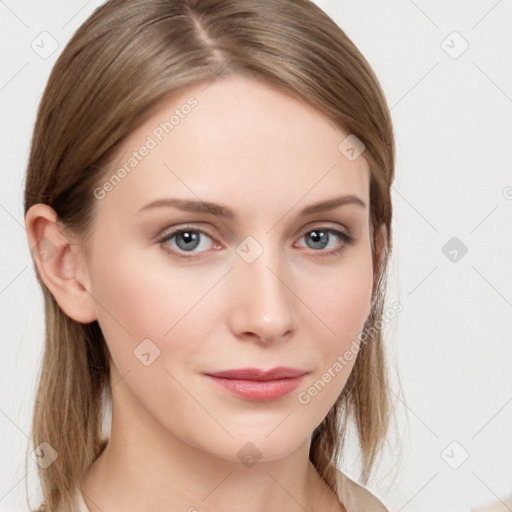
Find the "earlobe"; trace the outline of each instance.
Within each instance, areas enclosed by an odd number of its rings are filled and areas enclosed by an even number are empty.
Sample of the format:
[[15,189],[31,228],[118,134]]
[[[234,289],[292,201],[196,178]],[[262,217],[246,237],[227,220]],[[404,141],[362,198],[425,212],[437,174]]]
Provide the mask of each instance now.
[[25,222],[29,245],[37,272],[41,280],[50,291],[64,313],[74,320],[81,323],[89,323],[97,319],[93,299],[88,290],[89,284],[87,272],[83,265],[78,248],[78,244],[73,243],[72,239],[63,232],[56,213],[50,206],[39,203],[32,206],[26,213]]

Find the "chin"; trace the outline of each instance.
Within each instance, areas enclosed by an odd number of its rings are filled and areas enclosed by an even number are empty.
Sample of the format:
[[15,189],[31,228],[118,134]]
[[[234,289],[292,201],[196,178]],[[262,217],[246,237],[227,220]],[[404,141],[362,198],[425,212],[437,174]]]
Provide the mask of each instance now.
[[[242,434],[233,430],[229,430],[235,438],[212,443],[208,446],[204,446],[204,450],[208,451],[211,455],[230,462],[241,463],[249,467],[260,462],[270,462],[280,460],[289,456],[303,445],[309,442],[311,432],[301,430],[289,425],[285,428],[274,424],[271,428],[247,430]],[[215,440],[209,438],[210,442]]]

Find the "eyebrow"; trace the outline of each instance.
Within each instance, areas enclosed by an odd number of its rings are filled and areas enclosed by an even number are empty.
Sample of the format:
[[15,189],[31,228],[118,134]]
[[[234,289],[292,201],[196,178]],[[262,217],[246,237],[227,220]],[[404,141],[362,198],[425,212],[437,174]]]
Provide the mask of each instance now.
[[[211,202],[172,198],[165,198],[153,201],[140,209],[137,213],[156,208],[167,207],[173,207],[184,211],[213,214],[217,216],[229,219],[236,219],[236,213],[228,207]],[[299,216],[302,217],[320,212],[328,211],[349,204],[354,204],[366,209],[366,203],[358,197],[354,195],[346,195],[333,198],[308,206],[299,212]]]

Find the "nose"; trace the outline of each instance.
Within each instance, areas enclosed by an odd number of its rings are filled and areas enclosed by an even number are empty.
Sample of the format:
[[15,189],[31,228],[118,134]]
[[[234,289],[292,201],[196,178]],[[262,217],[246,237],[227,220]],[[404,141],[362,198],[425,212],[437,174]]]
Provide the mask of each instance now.
[[290,276],[282,256],[265,248],[262,253],[253,261],[249,263],[243,257],[237,256],[234,263],[234,268],[230,274],[230,327],[234,335],[240,340],[255,341],[262,344],[270,344],[288,339],[296,329],[296,319],[294,307],[298,300],[294,294]]

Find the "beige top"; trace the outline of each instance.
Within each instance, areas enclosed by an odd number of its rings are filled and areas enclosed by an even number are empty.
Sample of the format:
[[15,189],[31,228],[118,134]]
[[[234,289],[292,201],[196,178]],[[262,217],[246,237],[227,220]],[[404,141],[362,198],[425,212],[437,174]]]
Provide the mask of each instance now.
[[389,512],[382,502],[368,490],[356,482],[352,480],[345,474],[338,470],[338,497],[340,501],[344,506],[347,512]]
[[[338,470],[338,498],[345,508],[347,512],[389,512],[382,502],[378,499],[368,490],[356,482],[352,480],[346,475]],[[77,493],[77,507],[76,512],[90,512],[84,501],[81,493]]]

